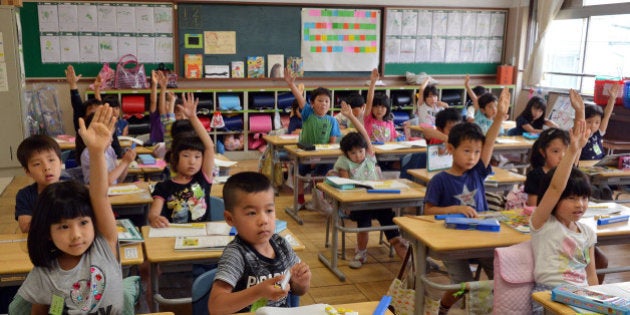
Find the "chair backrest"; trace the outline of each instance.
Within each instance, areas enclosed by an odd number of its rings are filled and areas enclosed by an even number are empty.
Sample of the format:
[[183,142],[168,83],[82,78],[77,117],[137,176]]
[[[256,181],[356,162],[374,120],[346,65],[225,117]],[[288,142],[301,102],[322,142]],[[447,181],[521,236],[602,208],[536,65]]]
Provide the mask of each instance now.
[[493,314],[531,314],[531,293],[534,286],[534,267],[533,250],[531,244],[531,240],[511,246],[495,249],[494,260],[494,287]]
[[209,220],[212,221],[221,221],[225,220],[224,215],[225,206],[224,203],[223,199],[217,197],[211,196],[210,197],[210,216]]
[[209,296],[211,289],[216,273],[217,269],[213,269],[206,272],[199,276],[193,281],[192,288],[192,301],[193,315],[208,315],[208,302]]
[[518,132],[517,128],[510,128],[512,129],[508,129],[506,133],[507,136],[516,136],[521,135]]

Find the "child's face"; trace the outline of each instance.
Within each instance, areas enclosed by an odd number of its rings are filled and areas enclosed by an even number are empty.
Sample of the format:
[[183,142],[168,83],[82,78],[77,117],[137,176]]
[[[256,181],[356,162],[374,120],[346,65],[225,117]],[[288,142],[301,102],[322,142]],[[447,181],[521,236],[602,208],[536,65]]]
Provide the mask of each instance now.
[[321,116],[325,116],[328,111],[330,107],[330,99],[327,95],[321,94],[317,95],[313,102],[312,106],[314,111],[316,115]]
[[174,111],[175,119],[178,120],[182,120],[187,118],[184,113],[179,107],[175,107]]
[[74,256],[81,256],[91,245],[94,239],[94,226],[92,220],[89,216],[67,219],[63,219],[59,222],[55,223],[50,226],[50,232],[51,238],[55,246],[61,251],[67,255]]
[[437,102],[438,96],[432,93],[429,93],[427,97],[424,100],[426,104],[430,106],[434,106]]
[[460,122],[458,121],[447,121],[447,122],[443,130],[442,131],[445,135],[449,135],[451,128]]
[[485,108],[481,109],[480,107],[480,109],[484,115],[488,118],[493,119],[497,112],[497,105],[498,105],[497,101],[494,101],[487,104],[486,104]]
[[387,107],[382,105],[374,105],[372,108],[372,113],[374,117],[378,120],[382,120],[385,116],[387,112]]
[[590,131],[592,136],[596,131],[597,131],[600,129],[601,119],[602,118],[598,115],[596,115],[586,119],[586,129],[587,127]]
[[532,107],[531,110],[532,116],[534,121],[540,118],[544,113],[544,111],[540,108]]
[[120,107],[112,107],[113,112],[113,116],[116,117],[120,117]]
[[360,118],[361,115],[364,109],[365,105],[364,105],[360,107],[355,107],[351,109],[354,116],[358,118]]
[[362,163],[365,159],[366,153],[366,149],[364,148],[359,147],[355,147],[350,150],[351,151],[346,152],[346,156],[353,162],[359,164],[357,163]]
[[35,180],[38,185],[42,189],[48,185],[59,181],[61,169],[61,162],[54,150],[46,150],[42,151],[36,152],[28,159],[26,174]]
[[265,191],[250,193],[240,191],[236,192],[239,202],[231,211],[225,210],[224,215],[227,223],[236,228],[239,236],[249,244],[255,247],[260,246],[269,246],[269,240],[275,231],[275,223],[276,215],[275,210],[274,193],[273,188]]
[[556,138],[551,141],[545,149],[541,149],[541,153],[545,159],[545,168],[550,169],[555,167],[559,164],[567,149],[567,147],[564,143],[561,138]]
[[455,149],[450,143],[448,146],[449,151],[453,156],[453,168],[459,171],[466,171],[472,169],[479,161],[482,148],[482,142],[474,140],[464,140],[460,142],[459,146]]
[[588,203],[589,198],[585,196],[578,196],[574,195],[560,200],[557,205],[555,211],[555,215],[558,220],[566,226],[568,227],[571,222],[577,222],[583,215],[587,209]]
[[196,174],[201,168],[203,160],[203,154],[201,151],[193,150],[182,150],[179,154],[179,160],[177,166],[177,173],[186,177],[190,177]]

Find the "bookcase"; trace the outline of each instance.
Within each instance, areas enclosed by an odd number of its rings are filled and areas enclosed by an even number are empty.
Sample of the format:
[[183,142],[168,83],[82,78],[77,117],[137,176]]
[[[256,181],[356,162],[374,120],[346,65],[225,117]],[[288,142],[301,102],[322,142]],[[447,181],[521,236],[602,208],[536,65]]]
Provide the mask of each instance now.
[[[276,111],[281,116],[281,120],[287,120],[294,99],[288,87],[270,87],[242,88],[182,88],[172,89],[177,95],[186,92],[192,92],[201,100],[198,109],[198,115],[207,127],[211,136],[215,142],[222,139],[227,135],[238,135],[243,134],[245,143],[242,151],[226,151],[226,156],[235,160],[259,158],[260,154],[257,149],[248,150],[250,138],[259,132],[251,132],[250,120],[254,117],[261,116],[270,116],[263,121],[271,121],[272,129]],[[390,98],[395,123],[399,124],[411,117],[417,100],[418,86],[412,85],[377,86],[375,93],[384,93]],[[130,113],[124,113],[125,103],[129,96],[135,96],[134,101],[144,101],[144,114],[135,113],[130,118],[130,135],[148,133],[148,122],[150,89],[141,90],[109,90],[101,91],[102,96],[115,95],[123,107],[123,115]],[[469,101],[463,85],[438,85],[439,98],[453,106],[461,108]],[[332,93],[331,115],[339,114],[341,101],[353,94],[359,93],[367,97],[368,86],[358,86],[329,87]],[[217,129],[209,128],[210,119],[215,111],[219,111],[222,115],[226,124],[225,128]],[[483,84],[490,92],[498,96],[503,86]],[[307,100],[314,86],[308,86],[305,91]],[[86,98],[93,97],[93,91],[86,91]],[[136,119],[140,121],[139,128],[132,126]],[[507,85],[513,95],[515,85]],[[512,120],[515,114],[511,111],[510,116]]]

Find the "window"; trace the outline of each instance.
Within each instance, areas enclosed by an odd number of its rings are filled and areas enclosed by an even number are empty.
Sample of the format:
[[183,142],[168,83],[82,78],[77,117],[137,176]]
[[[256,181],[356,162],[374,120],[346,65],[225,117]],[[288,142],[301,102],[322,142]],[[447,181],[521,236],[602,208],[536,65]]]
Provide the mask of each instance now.
[[550,25],[545,42],[545,56],[543,66],[544,75],[541,85],[552,88],[565,89],[573,88],[579,90],[584,94],[593,94],[595,76],[630,77],[630,14],[616,14],[554,20]]

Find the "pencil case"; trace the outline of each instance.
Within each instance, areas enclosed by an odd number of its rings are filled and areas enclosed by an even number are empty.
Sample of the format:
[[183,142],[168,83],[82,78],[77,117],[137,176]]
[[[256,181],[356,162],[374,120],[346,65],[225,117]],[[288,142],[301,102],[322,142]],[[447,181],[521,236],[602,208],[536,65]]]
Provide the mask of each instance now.
[[445,224],[447,228],[462,230],[474,230],[494,232],[500,232],[500,223],[495,219],[487,219],[483,220],[468,218],[460,218],[457,217],[453,218],[445,218]]
[[299,147],[297,148],[307,151],[314,151],[316,147],[315,146],[315,145],[303,143],[302,142],[298,142],[297,146]]
[[155,159],[152,155],[148,154],[139,154],[138,157],[137,157],[140,162],[140,164],[147,165],[152,165],[156,164],[156,160]]
[[539,134],[532,133],[526,132],[525,131],[522,135],[524,138],[532,140],[538,139],[539,135]]

